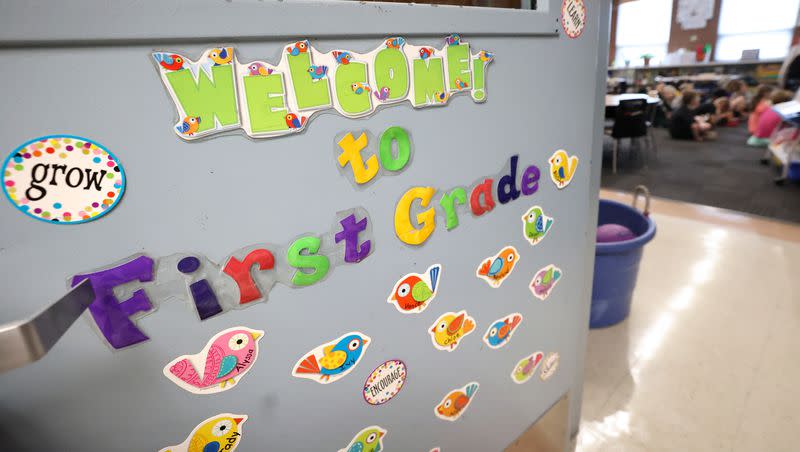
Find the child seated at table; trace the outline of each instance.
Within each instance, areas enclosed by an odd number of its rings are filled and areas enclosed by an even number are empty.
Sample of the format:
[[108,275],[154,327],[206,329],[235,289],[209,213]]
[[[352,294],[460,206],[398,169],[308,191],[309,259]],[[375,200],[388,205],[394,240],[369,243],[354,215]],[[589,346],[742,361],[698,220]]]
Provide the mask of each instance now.
[[673,112],[669,129],[671,137],[675,139],[702,141],[706,139],[712,139],[715,137],[711,124],[706,116],[697,116],[696,111],[700,105],[700,96],[694,91],[688,90],[683,93],[681,106],[677,110]]
[[[748,140],[747,144],[753,146],[764,147],[769,144],[769,140],[775,130],[781,124],[782,119],[778,113],[771,108],[767,108],[760,116],[755,132]],[[794,95],[791,91],[783,90],[778,90],[772,93],[770,100],[772,105],[783,103],[792,100]]]

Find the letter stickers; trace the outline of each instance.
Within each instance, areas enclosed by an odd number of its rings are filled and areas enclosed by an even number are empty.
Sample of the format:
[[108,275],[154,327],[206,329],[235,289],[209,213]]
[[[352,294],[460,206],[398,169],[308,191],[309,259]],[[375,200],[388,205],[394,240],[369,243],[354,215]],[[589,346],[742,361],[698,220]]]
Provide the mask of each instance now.
[[486,101],[486,67],[494,60],[494,54],[483,50],[471,54],[471,46],[455,33],[447,37],[442,48],[411,45],[402,37],[390,37],[372,51],[363,54],[343,49],[335,49],[325,52],[315,49],[308,40],[295,41],[283,47],[278,61],[238,61],[234,47],[217,47],[208,49],[195,60],[169,50],[153,52],[152,59],[161,79],[175,105],[178,119],[172,130],[184,140],[192,140],[240,128],[250,137],[263,139],[303,131],[315,113],[332,110],[346,117],[357,118],[372,114],[376,109],[407,101],[417,108],[446,105],[452,96],[468,92],[475,102]]

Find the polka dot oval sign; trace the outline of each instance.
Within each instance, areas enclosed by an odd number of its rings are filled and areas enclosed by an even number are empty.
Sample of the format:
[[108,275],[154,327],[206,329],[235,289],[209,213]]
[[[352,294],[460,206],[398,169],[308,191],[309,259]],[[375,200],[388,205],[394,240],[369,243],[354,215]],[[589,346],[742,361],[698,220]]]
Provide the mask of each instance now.
[[363,390],[363,394],[365,401],[371,405],[380,405],[386,403],[397,395],[404,385],[407,375],[406,365],[401,360],[389,360],[377,367],[370,375],[365,382]]
[[586,6],[584,0],[562,0],[562,25],[568,37],[574,39],[579,37],[583,32],[586,22]]
[[102,145],[89,139],[68,135],[52,135],[31,140],[15,149],[6,159],[3,165],[2,185],[7,198],[20,210],[31,217],[48,222],[62,224],[76,224],[94,220],[111,211],[117,204],[124,193],[125,185],[124,171],[117,158]]

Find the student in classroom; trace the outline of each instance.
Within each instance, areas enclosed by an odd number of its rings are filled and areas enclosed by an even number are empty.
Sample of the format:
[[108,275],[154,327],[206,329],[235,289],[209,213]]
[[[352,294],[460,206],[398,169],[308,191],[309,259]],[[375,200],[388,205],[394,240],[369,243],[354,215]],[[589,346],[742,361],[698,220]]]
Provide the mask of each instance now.
[[732,108],[731,102],[728,97],[719,97],[713,100],[714,111],[711,122],[716,126],[720,127],[724,126],[731,127],[739,126],[739,119],[736,117],[735,112]]
[[[747,141],[748,145],[763,147],[768,145],[771,136],[781,123],[782,119],[778,113],[771,108],[767,108],[760,116],[756,129],[752,136]],[[772,106],[792,100],[794,96],[793,92],[786,90],[777,90],[772,93],[770,100]]]
[[751,105],[751,112],[748,121],[748,130],[751,135],[755,134],[761,115],[771,107],[770,95],[774,89],[771,85],[760,85],[757,90],[756,94],[752,100]]
[[712,124],[708,122],[706,116],[697,116],[696,111],[700,106],[700,97],[697,92],[690,90],[686,90],[681,97],[681,106],[673,112],[669,129],[670,134],[673,139],[702,141],[715,138],[715,134],[712,129]]
[[736,79],[730,81],[725,85],[724,90],[728,95],[731,110],[736,118],[741,118],[745,116],[750,95],[747,88],[746,84],[740,80]]
[[674,86],[660,83],[655,87],[661,102],[657,107],[656,114],[654,122],[656,127],[668,127],[670,122],[671,116],[674,110],[672,106],[674,101],[678,96],[678,91]]

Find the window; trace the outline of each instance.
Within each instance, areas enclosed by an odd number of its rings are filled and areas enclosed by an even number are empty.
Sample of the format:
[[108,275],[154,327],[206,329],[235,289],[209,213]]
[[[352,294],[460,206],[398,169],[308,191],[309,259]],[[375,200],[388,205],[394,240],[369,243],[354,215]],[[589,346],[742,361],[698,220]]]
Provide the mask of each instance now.
[[618,7],[617,16],[615,66],[625,66],[625,61],[629,61],[631,66],[643,66],[642,55],[648,54],[652,55],[651,64],[658,65],[663,59],[667,53],[671,24],[673,0],[638,0],[621,3]]
[[716,53],[716,61],[736,61],[741,59],[742,50],[751,49],[760,49],[759,59],[783,58],[787,55],[790,47],[794,28],[796,25],[800,0],[760,0],[756,2],[751,0],[722,0],[718,31],[718,37]]
[[[537,0],[417,0],[413,3],[425,4],[442,5],[471,6],[478,7],[509,8],[512,9],[537,10]],[[410,3],[410,0],[363,0],[366,1],[375,1],[397,3]]]

